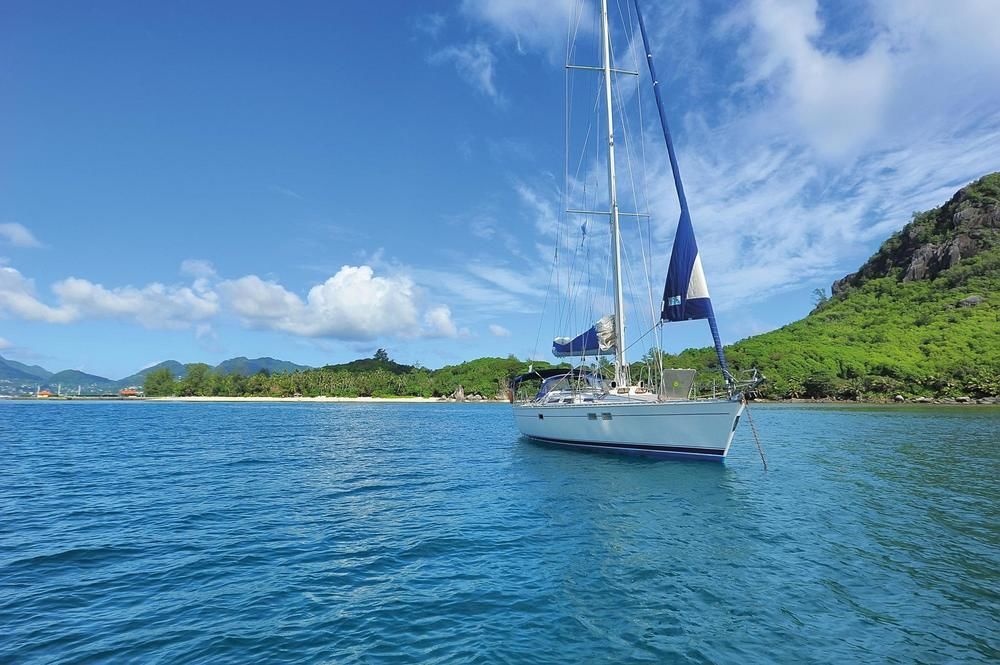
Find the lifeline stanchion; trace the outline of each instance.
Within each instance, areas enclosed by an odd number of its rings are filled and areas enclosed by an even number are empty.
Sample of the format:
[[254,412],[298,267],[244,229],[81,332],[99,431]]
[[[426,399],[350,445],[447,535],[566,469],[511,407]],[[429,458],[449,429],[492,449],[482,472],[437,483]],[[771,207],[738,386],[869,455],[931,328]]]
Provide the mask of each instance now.
[[754,424],[748,402],[744,394],[743,398],[743,402],[748,419],[763,465],[765,471],[768,471],[768,464],[760,441],[759,436]]

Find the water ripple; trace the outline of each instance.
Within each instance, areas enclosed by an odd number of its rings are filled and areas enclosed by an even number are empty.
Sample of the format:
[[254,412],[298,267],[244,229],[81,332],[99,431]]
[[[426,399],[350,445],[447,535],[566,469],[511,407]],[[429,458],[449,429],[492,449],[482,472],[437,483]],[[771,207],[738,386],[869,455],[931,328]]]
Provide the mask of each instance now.
[[727,464],[661,462],[550,449],[519,440],[505,406],[312,404],[0,403],[0,628],[0,662],[471,662],[509,663],[556,662],[996,662],[1000,657],[1000,526],[997,487],[1000,410],[758,407],[755,412],[774,469],[763,474],[747,432],[741,430]]

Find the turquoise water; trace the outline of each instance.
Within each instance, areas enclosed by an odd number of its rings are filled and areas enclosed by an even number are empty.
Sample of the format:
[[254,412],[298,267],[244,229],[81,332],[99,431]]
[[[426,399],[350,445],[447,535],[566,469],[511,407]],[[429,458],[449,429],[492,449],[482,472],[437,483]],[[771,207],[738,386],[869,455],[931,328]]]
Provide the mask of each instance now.
[[520,440],[504,405],[77,403],[0,402],[0,662],[559,662],[995,662],[1000,656],[1000,521],[998,517],[1000,410],[975,407],[944,409],[756,407],[753,412],[772,466],[765,474],[744,424],[727,463],[656,461],[546,448]]

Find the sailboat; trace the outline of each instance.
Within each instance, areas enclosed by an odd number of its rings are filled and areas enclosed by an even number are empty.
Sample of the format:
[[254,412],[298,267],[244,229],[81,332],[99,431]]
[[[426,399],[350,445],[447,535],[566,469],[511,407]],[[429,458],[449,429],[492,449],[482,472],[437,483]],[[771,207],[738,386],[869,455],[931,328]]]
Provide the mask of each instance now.
[[667,122],[645,25],[637,1],[635,8],[680,210],[657,324],[702,319],[708,321],[725,388],[722,395],[700,398],[694,392],[695,369],[660,369],[656,382],[632,382],[625,356],[625,306],[623,294],[621,231],[615,156],[615,129],[612,87],[615,73],[624,73],[612,66],[607,0],[600,0],[601,67],[566,65],[570,68],[593,70],[603,75],[604,123],[606,145],[608,210],[601,213],[609,218],[614,299],[614,312],[599,319],[591,328],[573,338],[555,338],[551,352],[558,358],[614,356],[614,379],[584,365],[571,369],[559,368],[531,371],[514,378],[510,386],[514,416],[520,432],[531,439],[567,447],[652,456],[720,460],[726,457],[745,406],[744,393],[762,380],[755,372],[740,382],[729,372],[701,261],[670,131]]

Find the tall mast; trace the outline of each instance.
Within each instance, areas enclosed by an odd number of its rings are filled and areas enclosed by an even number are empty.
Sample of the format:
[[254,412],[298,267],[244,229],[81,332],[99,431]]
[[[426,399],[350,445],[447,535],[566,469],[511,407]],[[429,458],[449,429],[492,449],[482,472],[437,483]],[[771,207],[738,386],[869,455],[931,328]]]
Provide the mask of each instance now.
[[616,182],[611,61],[607,0],[601,0],[601,16],[603,51],[603,66],[605,86],[608,152],[608,173],[611,233],[613,259],[613,269],[615,296],[615,380],[618,386],[624,386],[629,383],[628,370],[624,355],[625,331],[623,292],[621,269],[621,245]]

